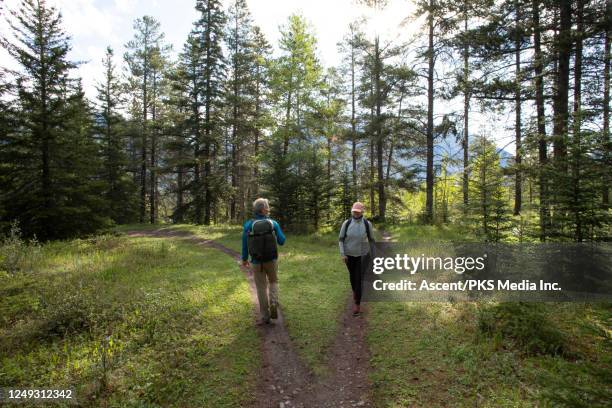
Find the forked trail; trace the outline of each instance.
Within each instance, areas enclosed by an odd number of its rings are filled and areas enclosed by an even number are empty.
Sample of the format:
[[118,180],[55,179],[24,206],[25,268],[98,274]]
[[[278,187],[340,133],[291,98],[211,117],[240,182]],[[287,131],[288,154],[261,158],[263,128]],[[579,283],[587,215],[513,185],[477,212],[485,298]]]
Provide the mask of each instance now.
[[[371,407],[370,386],[368,378],[368,366],[369,356],[365,341],[367,307],[362,307],[363,313],[362,317],[353,317],[351,311],[352,297],[348,298],[338,326],[338,331],[329,349],[327,357],[328,370],[326,376],[316,376],[300,359],[286,329],[282,312],[282,292],[278,318],[270,325],[258,326],[261,342],[262,365],[253,408],[312,408]],[[240,261],[239,253],[214,241],[198,237],[188,232],[161,228],[156,230],[146,231],[128,231],[127,236],[170,237],[185,239],[200,245],[217,249]],[[251,296],[256,312],[259,308],[253,277],[249,269],[240,265],[249,283]]]

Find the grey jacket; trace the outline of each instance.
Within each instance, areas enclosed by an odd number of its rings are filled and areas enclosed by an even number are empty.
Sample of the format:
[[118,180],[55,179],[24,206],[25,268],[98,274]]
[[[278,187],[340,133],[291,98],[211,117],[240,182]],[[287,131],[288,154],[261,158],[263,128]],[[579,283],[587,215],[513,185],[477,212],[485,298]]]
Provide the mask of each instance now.
[[[339,247],[341,256],[360,256],[367,255],[370,251],[370,244],[368,241],[366,229],[363,221],[363,217],[357,219],[353,218],[349,226],[344,243],[342,240],[346,226],[348,220],[345,220],[340,230],[339,239]],[[370,234],[373,238],[374,234],[372,223],[367,220],[370,230]]]

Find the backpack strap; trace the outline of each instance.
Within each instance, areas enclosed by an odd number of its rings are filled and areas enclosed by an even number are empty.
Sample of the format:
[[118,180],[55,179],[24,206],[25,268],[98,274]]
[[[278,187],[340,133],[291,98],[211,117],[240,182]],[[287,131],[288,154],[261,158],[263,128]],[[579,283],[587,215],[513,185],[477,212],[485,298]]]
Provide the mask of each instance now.
[[369,222],[364,216],[363,220],[364,220],[367,237],[369,242],[372,242],[373,240],[371,236],[370,228],[369,223]]
[[340,240],[343,242],[344,242],[347,236],[347,234],[348,228],[352,220],[352,217],[346,220],[345,221],[345,225],[343,234]]
[[271,230],[270,232],[274,235],[275,235],[274,224],[270,218],[265,219],[267,220],[270,226]]
[[[363,219],[366,231],[367,237],[369,242],[373,242],[373,239],[371,235],[369,222],[364,216]],[[346,225],[344,229],[343,235],[340,240],[344,242],[345,238],[346,239],[348,228],[352,220],[352,217],[345,221]]]
[[260,221],[265,220],[270,226],[271,230],[270,232],[274,234],[275,233],[274,229],[274,225],[271,219],[270,218],[258,219],[254,219],[253,217],[250,227],[250,234],[253,235],[254,225],[257,221]]

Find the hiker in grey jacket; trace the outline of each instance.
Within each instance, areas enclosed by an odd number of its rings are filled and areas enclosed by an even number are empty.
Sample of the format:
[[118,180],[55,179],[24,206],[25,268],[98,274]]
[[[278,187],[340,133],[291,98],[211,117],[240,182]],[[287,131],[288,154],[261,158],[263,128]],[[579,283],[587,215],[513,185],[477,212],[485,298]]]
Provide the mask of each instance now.
[[362,293],[362,280],[364,271],[365,263],[364,257],[370,252],[370,245],[374,242],[373,238],[373,228],[371,222],[363,218],[364,206],[361,202],[355,202],[352,207],[352,217],[344,222],[340,230],[339,239],[339,244],[340,254],[348,269],[353,295],[354,302],[353,309],[353,315],[356,316],[360,314],[360,305]]

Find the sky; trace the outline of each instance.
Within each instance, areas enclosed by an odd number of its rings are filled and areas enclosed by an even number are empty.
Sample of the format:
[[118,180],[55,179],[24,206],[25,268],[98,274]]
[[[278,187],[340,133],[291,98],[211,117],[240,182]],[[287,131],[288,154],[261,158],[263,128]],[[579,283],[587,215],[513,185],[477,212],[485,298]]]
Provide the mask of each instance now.
[[[175,53],[179,53],[197,15],[194,0],[46,0],[61,11],[65,30],[72,38],[72,48],[70,59],[87,62],[79,66],[78,73],[82,78],[88,97],[95,97],[95,84],[103,75],[101,62],[108,44],[115,50],[116,64],[121,64],[126,42],[133,37],[133,20],[144,15],[151,15],[159,21],[168,43],[172,45]],[[409,36],[410,29],[398,29],[399,23],[413,11],[413,4],[406,0],[391,0],[384,11],[379,13],[364,6],[357,5],[354,0],[247,0],[254,22],[262,28],[271,44],[276,47],[279,37],[279,29],[292,13],[300,13],[310,22],[319,42],[319,57],[324,66],[336,65],[339,61],[336,44],[343,38],[350,22],[363,15],[368,15],[371,21],[366,29],[371,35],[376,30],[389,37],[399,38],[402,30]],[[17,67],[5,50],[0,50],[0,66],[13,68]],[[21,0],[4,0],[4,9],[15,9]],[[1,32],[6,35],[9,29],[2,16]],[[225,0],[226,7],[231,0]]]
[[[46,0],[61,12],[66,33],[71,36],[72,49],[69,56],[73,61],[83,61],[76,73],[82,78],[86,94],[92,100],[96,98],[95,84],[103,78],[102,59],[108,44],[115,50],[115,64],[122,67],[126,43],[133,37],[133,23],[135,19],[149,14],[159,21],[167,42],[172,45],[175,55],[179,52],[197,16],[195,8],[196,0]],[[246,0],[255,24],[261,27],[276,52],[279,36],[279,28],[287,22],[289,16],[294,13],[302,14],[310,24],[318,40],[318,56],[324,67],[339,65],[340,59],[336,44],[346,35],[349,23],[361,17],[368,17],[361,29],[372,39],[376,32],[383,41],[401,42],[412,38],[420,27],[420,21],[411,21],[406,24],[400,24],[414,13],[414,0],[389,0],[387,5],[381,12],[358,4],[353,0]],[[476,132],[485,132],[495,135],[500,133],[499,125],[492,127],[491,121],[474,119],[473,124]],[[4,49],[0,49],[0,67],[17,68],[16,64]],[[21,0],[0,0],[4,9],[16,9]],[[0,33],[6,36],[10,30],[3,14],[0,18]],[[497,136],[496,141],[499,147],[505,145],[505,139]],[[438,111],[453,108],[449,106],[439,106]],[[232,0],[223,0],[226,7]]]

